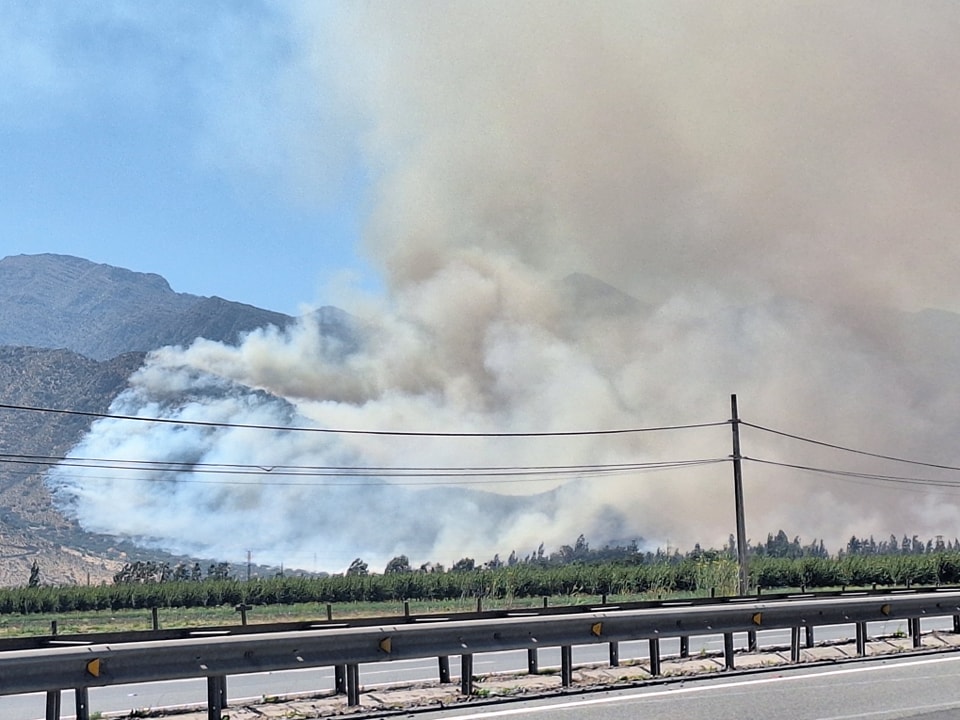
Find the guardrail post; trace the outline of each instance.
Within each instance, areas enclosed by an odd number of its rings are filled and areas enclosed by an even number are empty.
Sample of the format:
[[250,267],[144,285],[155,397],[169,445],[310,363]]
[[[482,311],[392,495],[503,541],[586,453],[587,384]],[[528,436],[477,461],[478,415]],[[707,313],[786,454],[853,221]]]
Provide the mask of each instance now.
[[536,648],[529,648],[527,651],[527,658],[528,674],[539,674],[538,651]]
[[226,676],[211,676],[207,678],[208,696],[208,720],[222,720],[222,711],[226,704]]
[[449,657],[447,656],[438,656],[439,682],[442,684],[449,684],[451,681]]
[[801,654],[800,647],[800,627],[793,627],[791,630],[791,662],[795,663],[799,663]]
[[156,631],[159,629],[159,623],[158,608],[154,607],[151,610],[152,629]]
[[866,652],[866,622],[856,622],[856,648],[858,656],[863,656]]
[[920,623],[920,617],[915,618],[911,618],[909,622],[911,633],[912,643],[912,647],[916,649],[921,647],[922,643]]
[[810,648],[814,647],[814,627],[808,625],[805,629],[805,633],[806,647]]
[[247,611],[251,608],[243,602],[235,606],[235,611],[240,613],[241,619],[241,625],[246,626],[247,624]]
[[336,694],[346,694],[347,690],[346,675],[347,669],[346,665],[336,665],[334,668],[334,689]]
[[758,649],[757,635],[756,631],[748,631],[747,635],[748,637],[748,652],[756,652]]
[[356,707],[360,705],[359,664],[347,664],[346,669],[347,693],[347,703],[349,707]]
[[658,676],[661,674],[660,647],[659,638],[649,638],[649,650],[650,670],[651,676]]
[[724,633],[724,650],[725,668],[731,670],[735,669],[734,650],[734,639],[732,633]]
[[46,692],[46,720],[60,720],[61,698],[61,690],[55,690]]
[[960,615],[953,615],[953,632],[960,634]]
[[474,663],[472,654],[463,654],[461,657],[461,695],[472,695],[473,687],[473,671]]
[[619,667],[619,643],[615,641],[609,642],[609,665],[612,667]]
[[50,624],[51,626],[51,636],[56,636],[58,633],[58,621],[56,620],[52,620]]
[[561,678],[563,687],[570,687],[572,684],[572,646],[568,645],[563,645],[561,648]]
[[87,687],[76,688],[75,693],[76,720],[90,720],[89,705],[89,697]]
[[680,646],[679,647],[679,654],[681,658],[689,658],[689,636],[681,636],[679,639]]

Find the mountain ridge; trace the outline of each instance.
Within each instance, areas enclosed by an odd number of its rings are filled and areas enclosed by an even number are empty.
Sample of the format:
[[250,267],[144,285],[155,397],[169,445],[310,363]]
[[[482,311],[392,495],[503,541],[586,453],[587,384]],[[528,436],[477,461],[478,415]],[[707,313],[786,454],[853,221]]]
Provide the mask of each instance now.
[[[43,480],[47,460],[67,453],[86,433],[97,414],[106,412],[150,351],[166,345],[186,345],[200,337],[223,342],[236,343],[245,332],[270,325],[284,328],[296,318],[219,298],[176,293],[161,275],[136,272],[67,255],[42,254],[10,256],[0,259],[0,406],[0,439],[0,551],[0,587],[26,584],[33,561],[41,567],[41,582],[59,584],[109,581],[123,563],[137,557],[168,558],[121,540],[86,532],[54,506],[50,492]],[[322,331],[343,333],[344,314],[331,307],[317,311]],[[91,415],[57,414],[58,408]]]
[[200,337],[236,343],[243,333],[268,325],[284,328],[296,320],[291,316],[216,297],[205,297],[175,292],[164,278],[152,273],[140,273],[67,255],[39,254],[10,256],[0,259],[0,345],[66,348],[96,360],[105,360],[129,351],[144,352],[167,345],[185,345]]

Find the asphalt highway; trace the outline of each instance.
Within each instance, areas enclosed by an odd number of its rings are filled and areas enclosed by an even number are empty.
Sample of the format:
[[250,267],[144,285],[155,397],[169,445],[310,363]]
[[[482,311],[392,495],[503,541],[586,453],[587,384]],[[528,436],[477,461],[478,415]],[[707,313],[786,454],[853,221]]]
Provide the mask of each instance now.
[[656,685],[624,691],[597,693],[475,709],[458,709],[418,714],[418,720],[494,720],[499,717],[514,720],[632,720],[654,717],[658,720],[956,720],[960,715],[960,685],[955,681],[960,668],[960,655],[920,658],[897,658],[856,663],[839,667],[797,668],[758,675],[705,678],[672,685]]

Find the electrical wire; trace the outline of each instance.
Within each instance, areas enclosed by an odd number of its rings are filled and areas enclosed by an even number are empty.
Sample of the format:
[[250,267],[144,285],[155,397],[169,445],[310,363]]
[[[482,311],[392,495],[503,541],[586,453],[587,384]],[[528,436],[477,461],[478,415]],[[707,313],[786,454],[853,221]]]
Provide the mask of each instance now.
[[[441,478],[447,479],[446,483],[390,483],[395,484],[475,484],[507,482],[546,481],[570,477],[593,477],[605,475],[673,469],[725,462],[729,458],[713,458],[665,462],[540,466],[436,467],[369,467],[347,466],[278,466],[270,467],[153,461],[129,461],[1,454],[0,463],[48,466],[56,462],[58,468],[77,468],[134,472],[144,471],[168,474],[209,474],[254,476],[260,478],[271,478],[270,482],[257,484],[297,484],[271,480],[278,477]],[[138,477],[94,476],[84,473],[83,477],[106,479],[121,479],[144,480]],[[178,478],[178,482],[204,482]],[[451,482],[449,478],[463,482]],[[247,481],[236,484],[252,484]]]
[[743,421],[739,421],[741,425],[772,434],[819,446],[865,456],[908,464],[936,469],[955,471],[960,471],[960,467],[921,461],[866,451],[817,440],[777,430]]
[[940,487],[960,489],[960,481],[892,475],[824,468],[806,465],[788,463],[744,456],[742,460],[755,463],[838,477],[846,479],[850,478],[909,485],[920,485],[934,487]]
[[[447,466],[394,466],[278,465],[268,466],[222,463],[128,460],[0,453],[0,463],[47,466],[54,464],[63,471],[68,468],[177,474],[179,482],[250,485],[249,481],[216,481],[181,477],[198,474],[255,476],[258,484],[291,485],[318,484],[277,480],[263,482],[264,478],[397,478],[405,481],[390,484],[405,485],[477,484],[516,482],[543,482],[572,477],[586,477],[687,468],[730,461],[730,457],[642,463],[561,465]],[[450,438],[522,438],[612,435],[715,427],[731,424],[731,420],[691,424],[581,431],[509,432],[431,432],[276,426],[119,415],[66,409],[0,404],[0,410],[46,413],[107,419],[230,429],[248,429],[287,432]],[[843,479],[960,489],[960,481],[946,480],[834,469],[743,456],[745,461],[837,477]],[[960,467],[905,458],[862,450],[782,431],[738,419],[742,426],[805,443],[867,457],[941,470],[960,471]],[[322,485],[357,485],[362,483],[323,480]],[[99,479],[145,480],[141,477],[99,476]],[[98,477],[84,473],[83,477],[94,479]]]
[[[605,476],[686,468],[729,461],[728,457],[641,463],[563,465],[446,466],[395,466],[277,465],[269,466],[242,464],[108,459],[45,455],[0,454],[0,463],[42,466],[56,465],[61,473],[76,468],[134,473],[154,473],[177,476],[177,482],[249,485],[348,485],[383,484],[388,477],[393,485],[477,485],[497,483],[546,482],[562,479]],[[51,413],[85,417],[219,428],[236,428],[260,430],[425,437],[503,438],[593,436],[704,428],[726,425],[729,421],[640,428],[626,428],[605,430],[499,433],[475,432],[427,432],[296,427],[231,423],[120,415],[73,410],[5,404],[0,404],[0,409],[28,412]],[[198,474],[254,476],[256,481],[200,480]],[[146,477],[107,475],[94,476],[86,472],[77,477],[106,480],[150,480]],[[298,477],[311,477],[315,482],[295,482]],[[376,483],[358,483],[355,479],[376,479]],[[325,478],[338,478],[339,482]]]
[[604,430],[522,432],[441,432],[355,429],[281,426],[203,421],[123,415],[116,415],[86,411],[0,404],[0,409],[29,412],[47,413],[107,419],[203,427],[264,430],[284,432],[306,432],[336,434],[413,437],[470,438],[517,438],[595,436],[629,434],[715,427],[729,424],[730,420],[654,427],[608,429]]

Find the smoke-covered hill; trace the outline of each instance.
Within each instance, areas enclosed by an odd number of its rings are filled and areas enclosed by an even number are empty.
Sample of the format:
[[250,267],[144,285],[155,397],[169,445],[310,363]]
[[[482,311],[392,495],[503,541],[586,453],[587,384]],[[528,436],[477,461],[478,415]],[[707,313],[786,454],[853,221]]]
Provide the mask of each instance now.
[[[104,414],[143,362],[146,352],[170,344],[188,345],[199,336],[215,341],[236,342],[248,330],[271,325],[285,328],[294,318],[235,302],[177,293],[158,275],[138,273],[69,256],[44,254],[0,259],[0,404]],[[95,582],[109,577],[135,547],[122,539],[90,534],[56,508],[42,478],[45,458],[65,455],[90,429],[92,417],[0,409],[0,585],[19,585],[27,580],[32,562],[38,561],[44,582],[84,582],[89,574]],[[345,336],[342,313],[327,307],[316,314],[317,324],[328,332]]]
[[[42,481],[43,458],[65,454],[89,429],[90,419],[82,416],[0,410],[0,557],[0,586],[18,585],[26,582],[33,561],[39,564],[44,582],[85,582],[88,573],[94,582],[111,576],[122,558],[115,541],[89,536],[54,508],[48,490]],[[40,348],[0,346],[0,403],[34,407],[67,407],[82,412],[105,413],[112,399],[127,386],[127,378],[143,363],[143,353],[126,353],[106,361],[96,361],[71,351]]]
[[[917,312],[846,306],[787,297],[751,302],[722,302],[682,290],[667,302],[643,303],[586,274],[552,278],[512,266],[474,270],[455,262],[448,278],[418,284],[380,314],[351,320],[331,307],[284,326],[254,330],[235,343],[232,313],[200,313],[193,325],[212,328],[205,339],[104,361],[50,349],[7,348],[0,356],[0,404],[103,410],[167,422],[97,421],[2,411],[2,453],[72,456],[74,464],[48,474],[49,490],[39,482],[39,466],[3,464],[0,511],[14,574],[0,582],[23,582],[33,556],[44,546],[47,558],[68,557],[48,541],[114,560],[136,548],[236,562],[252,549],[259,563],[335,571],[359,556],[375,567],[402,553],[415,564],[530,552],[542,542],[553,548],[584,533],[594,545],[647,538],[656,546],[720,545],[731,532],[729,393],[738,392],[744,420],[743,446],[748,536],[759,537],[780,526],[840,548],[851,534],[956,534],[952,471],[955,444],[960,316],[940,309]],[[138,467],[83,467],[84,458],[131,459]],[[876,454],[838,451],[770,428]],[[926,461],[927,466],[896,464],[882,454]],[[57,580],[76,579],[78,570],[61,569]],[[218,301],[194,304],[194,310],[223,308]]]

